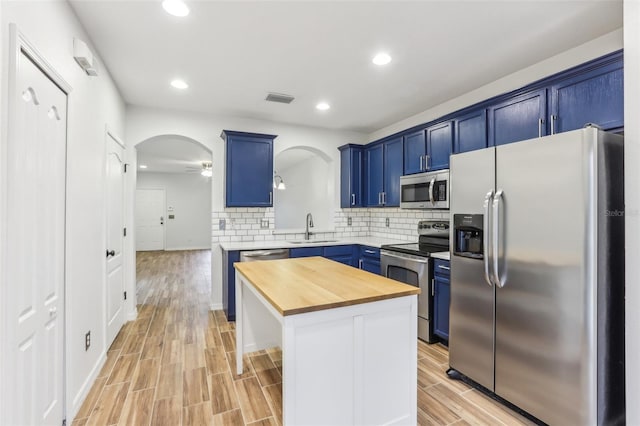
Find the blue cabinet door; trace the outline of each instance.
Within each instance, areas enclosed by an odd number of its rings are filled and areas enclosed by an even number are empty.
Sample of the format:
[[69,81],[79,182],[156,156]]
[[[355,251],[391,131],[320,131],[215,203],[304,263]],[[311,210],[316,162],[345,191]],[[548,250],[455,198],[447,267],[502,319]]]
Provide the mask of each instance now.
[[450,282],[448,277],[435,275],[434,280],[434,334],[447,341],[449,338],[449,315],[450,293]]
[[360,246],[359,255],[359,265],[360,269],[373,273],[381,275],[380,249],[378,248],[367,246]]
[[382,198],[381,196],[384,189],[383,171],[384,165],[384,144],[379,144],[365,149],[365,207],[377,207],[382,205]]
[[449,167],[449,158],[451,154],[453,145],[453,123],[449,121],[429,127],[426,131],[427,145],[427,171],[445,169]]
[[495,146],[535,138],[546,135],[546,125],[545,121],[546,111],[546,89],[542,89],[524,94],[505,101],[489,108],[489,146]]
[[276,136],[229,131],[224,130],[222,136],[226,141],[226,207],[271,207],[273,200],[272,194],[273,186],[273,141]]
[[412,174],[422,172],[426,170],[425,161],[426,148],[425,131],[421,130],[404,136],[404,175]]
[[341,208],[359,207],[363,207],[362,188],[363,160],[363,147],[359,146],[347,145],[339,148],[341,153],[341,198]]
[[459,117],[454,120],[454,152],[458,153],[471,151],[487,147],[487,118],[486,109],[483,109],[469,113]]
[[593,123],[607,130],[620,128],[624,126],[623,92],[623,67],[622,60],[558,82],[551,87],[551,133],[557,133],[569,131],[584,127],[588,123]]
[[403,138],[400,137],[384,143],[384,169],[383,173],[384,177],[383,203],[385,207],[399,207],[400,203],[400,178],[403,174]]
[[308,257],[315,256],[323,256],[323,247],[304,247],[302,248],[294,248],[289,250],[289,257],[292,258]]

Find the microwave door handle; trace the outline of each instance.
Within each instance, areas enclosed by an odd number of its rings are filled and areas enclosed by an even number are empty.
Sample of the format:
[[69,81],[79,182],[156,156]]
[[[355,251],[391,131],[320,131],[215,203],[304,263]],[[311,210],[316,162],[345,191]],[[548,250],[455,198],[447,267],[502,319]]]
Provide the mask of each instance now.
[[483,224],[483,250],[484,254],[483,258],[484,264],[484,274],[485,280],[491,287],[493,284],[492,277],[489,271],[491,259],[490,234],[491,236],[490,227],[491,222],[490,219],[490,215],[494,193],[493,189],[486,194],[483,207],[484,211]]
[[501,256],[500,243],[500,205],[502,204],[503,192],[502,190],[498,190],[494,196],[492,218],[493,256],[492,260],[493,268],[493,276],[495,284],[498,288],[502,288],[504,285],[504,278],[500,278],[499,267],[499,261]]
[[434,196],[433,191],[434,193],[435,178],[435,177],[431,179],[429,187],[429,198],[431,203],[434,204],[435,204]]

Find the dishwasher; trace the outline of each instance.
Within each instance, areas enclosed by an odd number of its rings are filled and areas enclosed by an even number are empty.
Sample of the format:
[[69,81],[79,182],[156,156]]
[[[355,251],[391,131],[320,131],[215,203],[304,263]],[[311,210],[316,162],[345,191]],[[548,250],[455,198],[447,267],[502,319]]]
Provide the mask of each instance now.
[[240,262],[267,260],[284,259],[289,258],[289,249],[270,249],[268,250],[258,250],[246,251],[240,252]]

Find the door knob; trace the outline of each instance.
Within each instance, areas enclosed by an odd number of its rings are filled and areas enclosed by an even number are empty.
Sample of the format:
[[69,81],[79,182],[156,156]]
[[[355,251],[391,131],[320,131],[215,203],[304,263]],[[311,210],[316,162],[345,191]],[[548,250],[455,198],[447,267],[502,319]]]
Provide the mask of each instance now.
[[107,257],[114,256],[115,256],[115,250],[107,250],[106,253]]

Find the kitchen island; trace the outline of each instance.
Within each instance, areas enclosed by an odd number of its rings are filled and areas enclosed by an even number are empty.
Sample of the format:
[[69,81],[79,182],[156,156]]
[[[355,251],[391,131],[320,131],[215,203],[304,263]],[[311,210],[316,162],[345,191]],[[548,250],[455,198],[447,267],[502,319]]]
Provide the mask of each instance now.
[[283,421],[285,425],[416,424],[417,340],[417,288],[320,257],[236,263],[236,359],[238,374],[242,373],[242,354],[272,347],[281,347],[283,359]]

